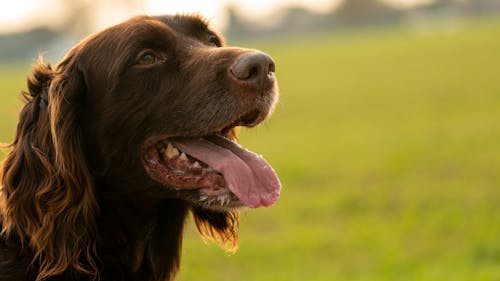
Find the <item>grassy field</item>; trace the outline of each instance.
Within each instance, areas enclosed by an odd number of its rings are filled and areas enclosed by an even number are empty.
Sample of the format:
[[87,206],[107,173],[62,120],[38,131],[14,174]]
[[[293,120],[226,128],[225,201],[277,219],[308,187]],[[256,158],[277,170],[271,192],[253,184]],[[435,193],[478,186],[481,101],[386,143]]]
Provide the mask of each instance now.
[[[279,173],[284,185],[280,201],[272,208],[243,211],[240,250],[231,256],[212,244],[204,245],[190,221],[187,228],[180,280],[254,281],[427,280],[469,280],[500,281],[500,21],[491,19],[439,25],[430,29],[422,27],[405,27],[327,35],[276,42],[261,42],[252,46],[265,50],[275,58],[282,96],[281,101],[272,119],[256,129],[241,129],[241,142],[246,146],[265,155]],[[10,142],[19,105],[17,92],[24,87],[24,73],[27,66],[0,69],[0,142]]]

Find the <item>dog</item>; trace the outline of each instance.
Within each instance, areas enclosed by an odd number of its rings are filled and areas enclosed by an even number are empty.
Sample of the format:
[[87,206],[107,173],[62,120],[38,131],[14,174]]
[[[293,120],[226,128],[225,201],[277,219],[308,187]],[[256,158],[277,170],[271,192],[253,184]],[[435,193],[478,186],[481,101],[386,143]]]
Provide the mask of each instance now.
[[227,248],[236,248],[238,240],[238,212],[241,207],[255,208],[272,205],[279,197],[281,184],[272,167],[260,156],[237,144],[236,126],[253,127],[265,120],[273,111],[279,95],[273,58],[257,50],[225,46],[223,37],[211,29],[205,20],[195,15],[167,15],[163,16],[138,16],[90,36],[71,49],[55,68],[39,59],[28,82],[28,91],[23,93],[25,103],[20,114],[15,137],[1,170],[0,215],[1,222],[0,255],[0,281],[40,281],[44,280],[159,281],[173,280],[179,268],[183,226],[190,211],[201,235],[219,242]]

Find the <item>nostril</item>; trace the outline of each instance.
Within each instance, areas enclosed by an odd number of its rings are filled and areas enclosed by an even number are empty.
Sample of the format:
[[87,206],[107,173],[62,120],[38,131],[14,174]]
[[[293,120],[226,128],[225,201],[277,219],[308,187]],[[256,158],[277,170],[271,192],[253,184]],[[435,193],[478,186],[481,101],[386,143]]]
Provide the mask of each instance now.
[[268,69],[267,73],[274,73],[275,71],[275,63],[273,62],[271,62],[268,67]]
[[248,77],[244,77],[247,79],[251,79],[252,77],[256,77],[258,76],[260,71],[258,66],[254,66],[250,68],[248,73]]
[[274,77],[275,71],[275,63],[273,62],[271,62],[268,67],[266,73],[268,81],[272,83],[273,82],[275,81],[275,75]]

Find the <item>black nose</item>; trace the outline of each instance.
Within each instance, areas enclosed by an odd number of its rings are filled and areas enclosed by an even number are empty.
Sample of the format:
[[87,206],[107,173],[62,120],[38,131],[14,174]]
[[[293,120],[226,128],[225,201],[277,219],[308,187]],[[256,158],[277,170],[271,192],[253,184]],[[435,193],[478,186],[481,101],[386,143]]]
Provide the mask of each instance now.
[[274,74],[275,70],[275,64],[272,58],[268,55],[264,53],[255,51],[256,52],[251,52],[245,53],[236,58],[236,59],[230,67],[229,71],[232,77],[236,79],[236,81],[250,86],[259,87],[266,87],[270,85],[274,82],[275,78]]

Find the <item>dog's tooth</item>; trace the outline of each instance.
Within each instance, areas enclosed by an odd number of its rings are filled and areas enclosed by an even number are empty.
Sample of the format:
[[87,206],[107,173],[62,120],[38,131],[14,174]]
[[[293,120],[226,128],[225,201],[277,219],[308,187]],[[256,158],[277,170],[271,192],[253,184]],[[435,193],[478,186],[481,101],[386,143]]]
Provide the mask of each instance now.
[[227,194],[221,194],[223,195],[219,195],[217,198],[220,203],[221,206],[224,206],[226,204],[227,198]]
[[199,162],[197,161],[195,161],[191,166],[190,164],[189,171],[194,175],[198,175],[202,174],[203,170],[203,169]]
[[180,155],[180,159],[185,160],[187,161],[188,159],[185,153],[183,151]]
[[165,153],[168,158],[172,158],[176,156],[179,156],[179,152],[177,148],[176,148],[169,142],[165,151]]

